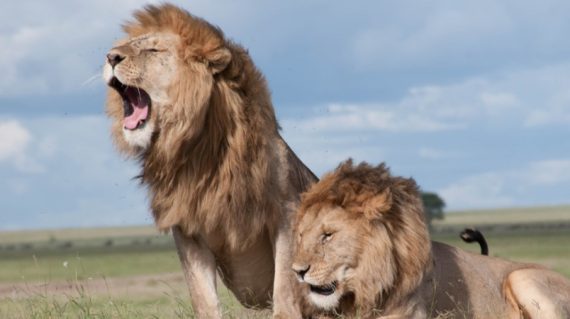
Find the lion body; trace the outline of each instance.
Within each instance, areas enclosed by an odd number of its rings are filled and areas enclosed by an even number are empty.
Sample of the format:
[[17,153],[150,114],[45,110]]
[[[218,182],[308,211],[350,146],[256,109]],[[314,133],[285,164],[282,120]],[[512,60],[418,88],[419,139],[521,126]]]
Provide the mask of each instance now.
[[349,160],[327,175],[304,194],[296,219],[294,231],[296,237],[293,268],[304,283],[306,300],[321,310],[323,317],[341,315],[362,318],[468,318],[487,319],[542,318],[561,319],[570,317],[570,281],[562,276],[537,265],[517,263],[497,258],[470,253],[444,244],[430,241],[423,215],[423,208],[416,183],[411,179],[393,177],[384,165],[373,167],[364,163],[354,167]]
[[294,277],[287,270],[290,216],[288,204],[317,179],[295,155],[281,137],[265,79],[254,65],[245,49],[225,39],[221,31],[208,23],[176,7],[167,5],[149,6],[135,14],[136,21],[129,23],[124,27],[130,38],[121,41],[111,51],[104,72],[108,83],[120,82],[119,88],[133,86],[149,95],[152,105],[145,106],[151,115],[133,129],[127,129],[121,122],[131,112],[121,91],[110,89],[107,110],[113,121],[112,133],[116,144],[121,151],[138,159],[141,164],[141,181],[148,189],[151,208],[157,227],[164,231],[173,230],[180,258],[190,288],[193,305],[199,317],[220,317],[219,307],[215,292],[215,270],[219,271],[223,281],[244,305],[255,307],[269,307],[273,295],[275,306],[293,318],[297,311],[294,304],[283,305],[290,297],[279,298],[278,287],[289,295]]
[[[558,319],[567,318],[570,314],[570,281],[562,276],[539,265],[514,262],[499,258],[491,257],[464,251],[460,249],[437,242],[432,242],[433,271],[427,272],[414,297],[409,300],[415,299],[418,303],[416,307],[425,309],[427,318],[465,318],[498,319],[506,318],[513,319],[547,318]],[[532,283],[525,283],[526,280],[535,281]],[[535,302],[528,301],[533,298]]]

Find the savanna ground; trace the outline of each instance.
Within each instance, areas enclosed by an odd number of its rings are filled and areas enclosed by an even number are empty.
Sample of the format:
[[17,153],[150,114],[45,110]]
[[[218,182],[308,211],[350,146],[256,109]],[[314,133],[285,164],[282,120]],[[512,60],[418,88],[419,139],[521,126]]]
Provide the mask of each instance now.
[[[152,227],[133,227],[129,228],[83,229],[7,232],[0,232],[0,318],[192,318],[192,311],[176,253],[170,236],[157,234]],[[479,246],[462,243],[457,234],[464,226],[475,226],[482,229],[488,240],[491,255],[519,261],[542,263],[570,278],[570,206],[558,207],[453,213],[447,215],[445,221],[435,221],[433,229],[433,238],[478,253]],[[228,291],[220,287],[224,310],[227,318],[266,318],[270,312],[253,312],[244,310]]]

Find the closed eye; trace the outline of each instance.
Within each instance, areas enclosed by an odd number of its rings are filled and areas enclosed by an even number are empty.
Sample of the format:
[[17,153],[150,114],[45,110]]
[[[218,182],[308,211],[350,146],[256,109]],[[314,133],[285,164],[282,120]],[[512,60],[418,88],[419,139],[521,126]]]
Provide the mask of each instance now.
[[166,50],[163,50],[155,48],[147,48],[149,49],[145,49],[142,51],[155,53],[158,52],[162,52]]
[[321,241],[323,244],[327,242],[332,238],[333,234],[333,232],[326,232],[321,235]]

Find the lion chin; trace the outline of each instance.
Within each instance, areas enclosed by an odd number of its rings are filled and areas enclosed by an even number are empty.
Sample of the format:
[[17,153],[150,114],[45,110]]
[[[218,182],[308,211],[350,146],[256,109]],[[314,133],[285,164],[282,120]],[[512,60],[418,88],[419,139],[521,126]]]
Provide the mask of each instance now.
[[123,129],[123,135],[125,140],[129,145],[143,149],[147,149],[151,143],[152,135],[154,131],[154,123],[145,123],[139,128],[135,130]]
[[336,289],[337,283],[333,281],[332,283],[321,285],[313,285],[309,284],[309,297],[312,303],[318,307],[327,310],[331,310],[337,307],[342,296],[342,293]]
[[307,272],[299,271],[298,267],[305,267],[294,264],[293,267],[297,273],[297,278],[299,282],[308,286],[307,294],[309,299],[316,307],[327,310],[332,310],[337,308],[344,294],[344,291],[347,269],[344,265],[334,268],[323,267],[315,272],[311,272],[310,267],[319,268],[319,264],[315,263],[306,270]]

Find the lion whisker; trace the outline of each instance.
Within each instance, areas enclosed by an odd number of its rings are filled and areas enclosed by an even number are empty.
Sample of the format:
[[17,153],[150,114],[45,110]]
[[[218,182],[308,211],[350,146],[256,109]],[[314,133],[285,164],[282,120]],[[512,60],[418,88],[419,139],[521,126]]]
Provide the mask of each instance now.
[[91,76],[81,84],[82,87],[94,82],[95,80],[101,76],[99,70],[98,72]]

